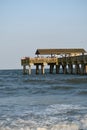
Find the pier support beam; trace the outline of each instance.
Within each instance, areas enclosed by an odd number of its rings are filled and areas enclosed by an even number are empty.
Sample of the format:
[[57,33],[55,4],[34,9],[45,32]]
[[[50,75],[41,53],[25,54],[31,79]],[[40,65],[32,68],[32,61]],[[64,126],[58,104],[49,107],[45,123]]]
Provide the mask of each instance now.
[[87,74],[87,65],[85,65],[85,74]]
[[30,76],[31,72],[31,65],[29,65],[28,75],[29,74]]
[[65,75],[67,72],[66,64],[64,64],[63,66],[62,64],[63,72]]
[[23,74],[26,74],[26,65],[23,65]]
[[85,66],[83,62],[81,65],[81,74],[85,74]]
[[76,64],[75,65],[75,74],[79,74],[80,72],[80,68],[78,63]]
[[50,64],[50,74],[54,73],[53,72],[54,66],[53,64]]
[[45,73],[44,68],[44,64],[42,64],[41,67],[41,74],[44,74]]
[[68,64],[69,72],[71,74],[73,74],[73,64],[69,63],[71,64]]
[[37,63],[36,68],[36,74],[39,74],[39,65]]
[[56,65],[56,74],[58,74],[59,73],[60,65]]

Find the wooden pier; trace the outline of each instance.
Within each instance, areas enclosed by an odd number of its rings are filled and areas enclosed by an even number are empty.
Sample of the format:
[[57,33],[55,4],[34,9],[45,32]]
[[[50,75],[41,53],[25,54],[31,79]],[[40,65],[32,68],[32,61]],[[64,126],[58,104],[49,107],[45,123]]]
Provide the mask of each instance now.
[[[33,58],[27,57],[22,58],[21,60],[21,64],[23,67],[23,74],[31,74],[32,72],[31,66],[32,68],[32,66],[36,66],[36,74],[40,74],[38,73],[44,74],[45,72],[45,66],[49,65],[49,73],[53,74],[55,69],[55,73],[58,74],[60,73],[60,68],[62,71],[62,73],[67,74],[67,73],[70,74],[87,74],[87,58],[86,51],[83,49],[37,49],[35,54],[37,55],[37,56]],[[45,57],[41,56],[43,55],[47,55]],[[28,65],[28,69],[26,68]]]

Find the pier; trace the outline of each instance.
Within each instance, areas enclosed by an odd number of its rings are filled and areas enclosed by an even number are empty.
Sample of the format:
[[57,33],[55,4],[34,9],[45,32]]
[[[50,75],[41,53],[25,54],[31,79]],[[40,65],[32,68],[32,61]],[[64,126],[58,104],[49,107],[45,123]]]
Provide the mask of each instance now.
[[[44,74],[45,72],[45,66],[49,66],[49,73],[51,74],[55,72],[57,74],[61,73],[60,72],[61,69],[62,71],[62,73],[67,74],[87,74],[87,52],[83,49],[37,49],[35,53],[36,56],[33,58],[29,57],[25,57],[21,59],[21,64],[23,67],[23,74],[31,74],[32,72],[32,66],[36,66],[36,74],[40,74],[38,73]],[[28,66],[28,70],[27,68]]]

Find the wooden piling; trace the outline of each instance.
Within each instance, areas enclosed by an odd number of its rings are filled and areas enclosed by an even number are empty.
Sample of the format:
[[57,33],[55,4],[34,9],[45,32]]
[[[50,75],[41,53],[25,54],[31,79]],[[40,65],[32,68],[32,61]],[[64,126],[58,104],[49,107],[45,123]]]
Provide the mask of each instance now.
[[52,64],[50,64],[50,74],[53,74],[54,65]]
[[44,74],[45,73],[44,68],[44,64],[42,64],[41,67],[41,74]]
[[30,76],[31,72],[31,65],[29,65],[29,69],[28,73]]
[[26,65],[23,65],[23,74],[26,74],[27,73],[26,69]]
[[36,74],[39,74],[39,65],[37,63],[36,68]]

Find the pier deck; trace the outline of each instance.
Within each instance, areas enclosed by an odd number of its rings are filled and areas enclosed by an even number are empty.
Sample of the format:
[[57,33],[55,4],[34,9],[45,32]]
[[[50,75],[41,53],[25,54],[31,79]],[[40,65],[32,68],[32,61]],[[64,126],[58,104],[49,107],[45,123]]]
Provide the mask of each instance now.
[[[66,50],[67,52],[66,54],[64,50],[63,51],[64,53],[61,53],[64,55],[61,57],[56,57],[53,55],[54,53],[52,55],[52,51],[49,52],[46,50],[46,54],[49,53],[51,54],[50,58],[49,56],[47,57],[38,56],[39,52],[40,54],[40,51],[42,51],[42,53],[45,53],[45,52],[41,50],[37,50],[36,52],[37,54],[37,57],[33,58],[27,57],[22,58],[21,60],[21,64],[23,67],[23,71],[24,75],[26,73],[31,74],[31,68],[33,65],[36,66],[36,74],[40,74],[38,73],[44,74],[45,72],[44,66],[45,67],[47,64],[49,67],[49,72],[52,73],[54,72],[54,68],[55,70],[55,71],[57,74],[60,73],[60,68],[62,68],[62,71],[65,75],[66,73],[73,74],[87,74],[87,55],[83,53],[86,51],[82,52],[84,51],[80,49],[80,52],[79,50],[77,54],[76,50],[72,54],[73,48],[72,51],[70,49],[68,50]],[[30,67],[29,68],[27,72],[26,66]],[[70,53],[69,54],[69,50],[72,52]],[[41,66],[40,68],[38,67]],[[58,54],[60,54],[59,52]]]

